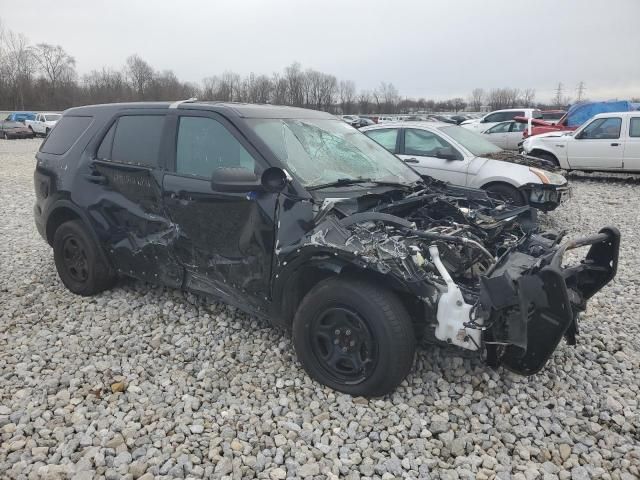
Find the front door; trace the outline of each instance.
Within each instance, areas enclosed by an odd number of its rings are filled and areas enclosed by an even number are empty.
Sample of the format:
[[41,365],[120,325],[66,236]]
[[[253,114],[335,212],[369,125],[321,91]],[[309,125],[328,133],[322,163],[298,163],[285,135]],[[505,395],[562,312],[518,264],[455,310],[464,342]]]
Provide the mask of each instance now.
[[629,117],[628,135],[625,141],[624,156],[624,170],[640,171],[640,117]]
[[229,303],[255,310],[264,308],[268,294],[274,241],[274,218],[277,195],[257,192],[232,193],[213,190],[211,183],[212,172],[217,168],[241,168],[260,174],[265,165],[259,154],[242,138],[231,124],[223,118],[211,112],[181,114],[172,114],[172,122],[177,130],[174,137],[172,171],[164,176],[163,197],[168,214],[177,227],[178,235],[172,246],[175,254],[186,270],[185,287],[216,296]]
[[[467,176],[468,162],[461,153],[442,137],[428,130],[409,128],[404,128],[403,132],[404,136],[399,157],[423,175],[427,175],[437,179],[457,185],[465,186],[467,182]],[[438,158],[438,149],[448,149],[457,155],[457,159],[450,159]]]
[[500,148],[507,149],[507,144],[510,128],[512,122],[502,122],[495,125],[482,134],[492,143]]
[[573,137],[567,141],[568,162],[572,168],[583,169],[613,169],[622,168],[624,145],[620,138],[621,134],[622,119],[618,117],[608,117],[595,119]]

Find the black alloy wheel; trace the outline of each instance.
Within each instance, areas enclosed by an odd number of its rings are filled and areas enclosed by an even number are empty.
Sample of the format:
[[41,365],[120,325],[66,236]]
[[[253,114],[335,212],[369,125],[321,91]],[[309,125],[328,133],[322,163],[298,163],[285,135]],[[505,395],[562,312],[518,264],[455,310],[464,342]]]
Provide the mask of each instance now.
[[377,360],[377,345],[368,326],[358,314],[350,308],[338,306],[326,309],[317,316],[312,322],[310,328],[312,351],[318,363],[328,376],[337,382],[348,384],[358,383],[367,378],[375,367]]

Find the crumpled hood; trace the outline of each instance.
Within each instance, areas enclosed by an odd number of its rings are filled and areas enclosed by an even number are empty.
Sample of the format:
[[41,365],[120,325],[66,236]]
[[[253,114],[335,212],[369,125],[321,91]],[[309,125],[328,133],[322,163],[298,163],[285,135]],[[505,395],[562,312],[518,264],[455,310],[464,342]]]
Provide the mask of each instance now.
[[521,165],[538,168],[554,172],[561,171],[558,167],[552,163],[542,159],[525,155],[518,154],[507,151],[503,151],[492,154],[486,154],[481,157],[485,158],[507,162]]

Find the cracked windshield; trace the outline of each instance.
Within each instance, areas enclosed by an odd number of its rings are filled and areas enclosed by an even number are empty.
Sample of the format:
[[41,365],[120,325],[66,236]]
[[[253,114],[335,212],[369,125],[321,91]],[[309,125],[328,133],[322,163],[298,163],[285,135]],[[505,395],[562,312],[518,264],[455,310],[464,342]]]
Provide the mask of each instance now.
[[421,179],[419,176],[389,152],[348,125],[338,120],[284,119],[257,119],[249,121],[258,135],[297,178],[304,185],[310,187],[345,180],[354,180],[411,184]]

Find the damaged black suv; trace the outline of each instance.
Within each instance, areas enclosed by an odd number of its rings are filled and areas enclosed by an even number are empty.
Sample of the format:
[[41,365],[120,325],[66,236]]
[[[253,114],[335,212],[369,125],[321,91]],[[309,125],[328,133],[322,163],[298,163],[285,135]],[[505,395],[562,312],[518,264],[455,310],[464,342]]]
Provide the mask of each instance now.
[[[529,376],[543,367],[563,337],[573,345],[578,328],[577,318],[589,298],[615,277],[620,235],[613,226],[581,239],[562,242],[562,234],[539,232],[528,207],[511,207],[478,190],[455,187],[421,176],[371,139],[329,114],[296,108],[187,101],[172,103],[133,103],[81,107],[67,110],[37,153],[35,221],[40,233],[53,248],[56,267],[63,284],[74,293],[90,296],[112,286],[118,276],[128,276],[211,296],[291,330],[298,357],[310,376],[335,389],[355,395],[376,396],[392,391],[411,370],[417,339],[474,351],[487,362]],[[575,266],[562,265],[566,250],[590,245],[585,258]]]

